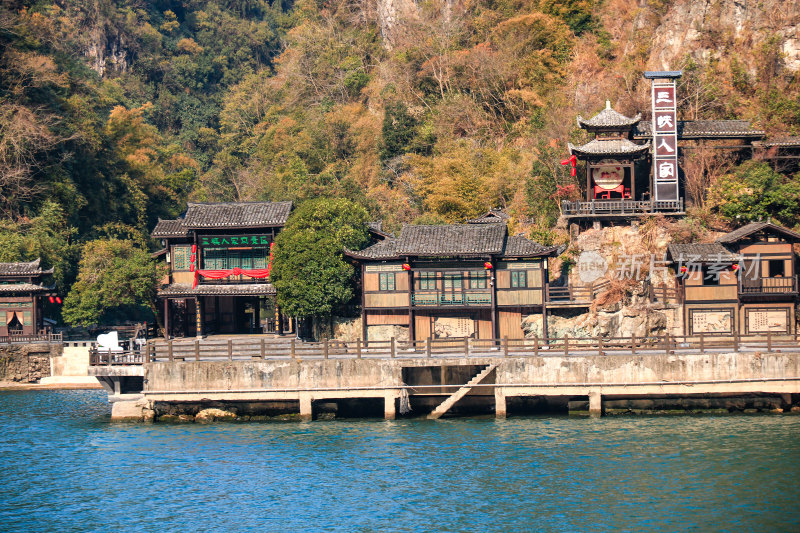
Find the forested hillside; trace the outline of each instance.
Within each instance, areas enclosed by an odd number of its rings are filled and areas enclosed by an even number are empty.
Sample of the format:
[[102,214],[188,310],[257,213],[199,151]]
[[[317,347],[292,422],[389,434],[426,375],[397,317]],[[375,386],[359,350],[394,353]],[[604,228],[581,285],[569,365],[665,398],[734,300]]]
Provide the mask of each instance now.
[[[648,112],[649,94],[643,70],[684,69],[680,90],[682,119],[743,118],[770,132],[800,134],[800,4],[775,0],[744,4],[730,0],[446,0],[304,0],[271,3],[264,0],[6,0],[0,10],[0,261],[41,257],[55,268],[60,291],[74,283],[81,246],[94,239],[130,239],[143,248],[157,218],[176,217],[189,201],[260,200],[302,200],[318,197],[345,197],[363,206],[390,231],[410,222],[458,222],[494,207],[506,207],[516,228],[544,242],[560,239],[553,228],[558,216],[558,199],[576,194],[577,182],[561,164],[568,142],[583,139],[573,118],[598,112],[608,98],[622,113]],[[728,220],[740,213],[728,205],[730,187],[749,187],[758,210],[793,226],[800,222],[798,178],[758,166],[730,167],[715,161],[708,194],[695,198],[697,220]],[[781,206],[761,199],[758,192],[779,187]]]

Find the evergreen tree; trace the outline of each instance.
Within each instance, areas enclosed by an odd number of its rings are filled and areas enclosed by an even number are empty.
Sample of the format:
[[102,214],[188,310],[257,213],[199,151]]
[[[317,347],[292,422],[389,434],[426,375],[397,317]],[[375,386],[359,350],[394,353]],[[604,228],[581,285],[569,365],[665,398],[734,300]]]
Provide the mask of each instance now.
[[353,296],[355,267],[343,258],[343,248],[358,250],[368,243],[367,214],[365,209],[347,200],[321,198],[305,202],[291,215],[283,231],[279,232],[276,242],[271,277],[278,294],[278,304],[286,314],[297,317],[330,316],[337,307],[350,301]]

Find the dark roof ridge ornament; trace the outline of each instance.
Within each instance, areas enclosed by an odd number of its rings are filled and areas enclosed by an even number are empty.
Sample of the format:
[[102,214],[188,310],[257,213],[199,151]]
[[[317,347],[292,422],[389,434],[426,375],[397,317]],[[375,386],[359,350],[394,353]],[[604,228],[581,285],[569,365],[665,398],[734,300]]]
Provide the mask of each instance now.
[[646,79],[676,79],[682,77],[682,69],[677,71],[645,71],[642,76]]

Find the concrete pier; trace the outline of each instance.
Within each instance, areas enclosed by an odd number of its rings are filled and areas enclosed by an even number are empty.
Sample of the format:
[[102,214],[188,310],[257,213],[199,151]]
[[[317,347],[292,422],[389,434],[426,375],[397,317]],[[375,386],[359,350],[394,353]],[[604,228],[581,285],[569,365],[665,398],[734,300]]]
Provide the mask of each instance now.
[[353,402],[376,415],[391,419],[398,417],[398,400],[406,390],[415,415],[424,415],[490,365],[497,365],[491,377],[476,384],[456,405],[480,409],[493,409],[497,418],[503,418],[524,399],[562,398],[564,402],[587,401],[589,414],[601,415],[605,401],[618,402],[626,398],[688,398],[709,395],[720,397],[739,397],[745,395],[770,395],[779,404],[788,409],[800,402],[800,353],[704,353],[696,354],[506,357],[308,360],[204,361],[158,362],[126,367],[98,366],[89,369],[108,389],[112,401],[144,401],[147,407],[157,413],[169,406],[191,406],[226,405],[250,412],[258,405],[293,405],[300,419],[309,420],[315,418],[314,405],[345,405],[351,413]]
[[590,415],[599,416],[602,414],[602,398],[601,391],[593,390],[588,393],[589,401],[589,411]]
[[300,416],[301,420],[309,421],[313,419],[313,406],[311,394],[307,393],[300,393],[299,396]]

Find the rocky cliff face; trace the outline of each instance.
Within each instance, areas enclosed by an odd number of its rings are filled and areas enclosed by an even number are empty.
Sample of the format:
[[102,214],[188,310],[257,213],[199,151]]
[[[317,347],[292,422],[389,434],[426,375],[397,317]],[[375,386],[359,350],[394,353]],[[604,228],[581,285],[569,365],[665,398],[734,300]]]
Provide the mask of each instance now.
[[418,14],[418,8],[417,3],[413,0],[378,0],[377,7],[378,22],[385,47],[391,50],[396,44],[403,30],[403,23],[415,19]]
[[[619,304],[596,310],[590,310],[582,313],[566,312],[551,313],[548,317],[548,334],[550,338],[578,337],[627,338],[636,337],[641,339],[665,334],[680,335],[682,330],[681,314],[678,306],[674,304],[652,303],[643,299],[625,304]],[[527,338],[543,338],[542,318],[539,314],[526,317],[523,321],[523,329]]]
[[[646,285],[676,287],[675,275],[668,270],[664,261],[666,249],[671,240],[669,223],[657,217],[640,223],[584,230],[574,239],[570,249],[577,264],[552,283],[580,287],[589,285],[585,273],[581,272],[581,257],[588,253],[601,257],[605,263],[605,272],[592,283],[610,283],[607,292],[598,294],[592,307],[588,309],[551,310],[548,319],[548,333],[550,337],[648,337],[669,334],[680,334],[682,330],[681,314],[677,302],[651,302],[646,292]],[[542,315],[531,315],[524,319],[523,328],[528,337],[543,336]]]
[[[734,46],[753,51],[771,39],[776,39],[776,44],[783,55],[783,67],[793,72],[800,70],[800,2],[784,0],[676,0],[667,8],[653,36],[649,67],[670,70],[676,68],[687,54],[702,60],[717,58],[724,49]],[[757,54],[748,54],[746,67],[751,75],[758,73]]]

